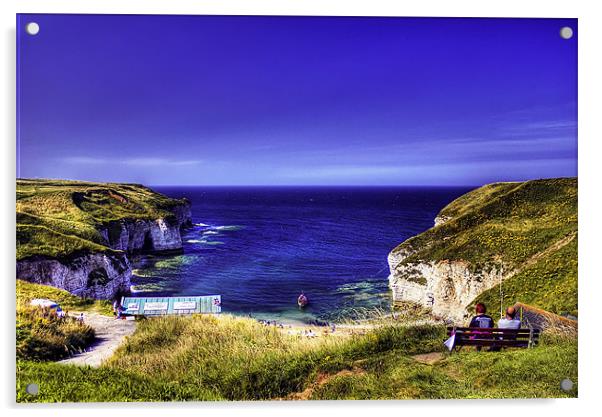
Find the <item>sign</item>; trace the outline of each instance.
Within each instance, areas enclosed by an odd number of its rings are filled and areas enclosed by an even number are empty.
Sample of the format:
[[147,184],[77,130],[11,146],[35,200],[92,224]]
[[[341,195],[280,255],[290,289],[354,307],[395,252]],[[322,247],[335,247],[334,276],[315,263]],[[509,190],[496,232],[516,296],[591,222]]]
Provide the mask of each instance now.
[[221,308],[221,295],[207,295],[205,296],[156,297],[123,297],[121,301],[123,308],[123,314],[127,315],[148,316],[179,315],[202,314],[220,314]]
[[167,310],[168,308],[168,302],[146,302],[144,306],[144,311],[161,310]]
[[196,301],[181,301],[177,302],[174,302],[174,310],[192,310],[196,309]]

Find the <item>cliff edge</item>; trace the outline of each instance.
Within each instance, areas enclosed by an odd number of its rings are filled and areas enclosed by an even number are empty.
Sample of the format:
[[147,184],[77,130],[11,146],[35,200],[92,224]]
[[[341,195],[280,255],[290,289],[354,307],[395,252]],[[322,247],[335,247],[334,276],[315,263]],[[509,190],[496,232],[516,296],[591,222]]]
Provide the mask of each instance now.
[[501,305],[511,305],[518,300],[555,313],[577,315],[577,178],[560,178],[521,182],[489,184],[474,190],[453,201],[438,214],[433,228],[407,240],[391,251],[388,258],[390,270],[389,282],[395,301],[407,301],[417,303],[431,309],[433,314],[460,323],[469,315],[468,309],[478,301],[486,302],[494,316]]
[[17,278],[32,282],[54,286],[83,297],[112,299],[118,292],[129,291],[131,272],[129,256],[136,253],[173,251],[182,249],[181,229],[191,225],[190,203],[185,199],[171,199],[141,185],[133,184],[99,183],[73,181],[18,179],[17,184],[16,215],[17,219]]

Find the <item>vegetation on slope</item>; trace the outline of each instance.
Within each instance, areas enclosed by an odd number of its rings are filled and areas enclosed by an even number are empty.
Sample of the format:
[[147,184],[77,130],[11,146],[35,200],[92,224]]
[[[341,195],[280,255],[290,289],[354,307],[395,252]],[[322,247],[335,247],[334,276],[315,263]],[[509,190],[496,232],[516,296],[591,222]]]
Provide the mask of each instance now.
[[[17,367],[17,401],[143,401],[301,399],[351,399],[519,397],[551,397],[576,396],[576,389],[568,393],[560,391],[559,382],[565,376],[577,383],[577,350],[575,340],[556,341],[544,338],[540,346],[530,350],[509,350],[502,352],[476,352],[467,350],[451,356],[442,352],[445,328],[431,325],[405,326],[390,322],[366,334],[349,337],[332,336],[310,339],[289,335],[246,318],[196,316],[192,317],[166,317],[142,321],[136,331],[108,362],[96,369],[21,361]],[[412,355],[439,351],[442,359],[433,365],[417,362]],[[25,394],[25,385],[32,381],[43,381],[39,397]]]
[[95,332],[90,326],[80,323],[74,316],[58,317],[56,312],[38,307],[30,306],[30,300],[37,298],[43,298],[57,302],[66,314],[71,310],[84,311],[93,311],[105,314],[111,314],[111,307],[109,301],[104,301],[80,298],[62,290],[53,287],[35,284],[17,280],[16,291],[17,300],[16,323],[16,343],[17,359],[22,360],[45,361],[62,359],[89,346],[94,341]]
[[169,218],[174,216],[168,211],[183,201],[168,198],[141,185],[132,184],[98,183],[74,181],[18,179],[17,184],[16,206],[17,220],[17,260],[34,255],[42,255],[56,257],[66,256],[74,252],[83,250],[96,251],[107,250],[98,231],[100,227],[122,219],[155,219],[161,217]]
[[577,382],[577,346],[575,341],[563,341],[557,344],[544,345],[533,349],[509,350],[498,352],[479,352],[468,350],[449,356],[432,365],[418,363],[410,357],[384,353],[367,359],[365,363],[351,372],[342,372],[327,379],[325,383],[319,384],[312,392],[310,398],[323,400],[342,399],[417,399],[500,398],[529,398],[572,397],[577,395],[577,388],[568,393],[561,391],[559,374]]
[[80,322],[75,318],[67,316],[59,317],[55,311],[44,308],[29,306],[17,307],[16,344],[17,359],[23,359],[44,361],[61,359],[81,350],[91,344],[95,337],[94,329],[87,325]]
[[[394,251],[411,251],[410,255],[399,266],[405,266],[421,262],[447,260],[468,262],[471,270],[476,271],[502,268],[506,273],[516,269],[522,271],[503,284],[509,303],[519,300],[555,312],[577,312],[577,178],[562,178],[530,181],[519,183],[496,183],[479,188],[457,199],[441,211],[440,216],[449,219],[443,224],[433,228],[402,243]],[[483,295],[479,300],[499,302],[497,286]],[[572,236],[576,237],[567,247],[549,250]]]
[[[578,284],[577,263],[577,238],[548,257],[546,257],[527,267],[515,275],[502,282],[503,305],[510,305],[518,301],[561,315],[571,314],[578,317],[578,309],[577,288]],[[474,302],[482,302],[488,305],[498,305],[500,301],[500,286],[496,285],[478,296]]]

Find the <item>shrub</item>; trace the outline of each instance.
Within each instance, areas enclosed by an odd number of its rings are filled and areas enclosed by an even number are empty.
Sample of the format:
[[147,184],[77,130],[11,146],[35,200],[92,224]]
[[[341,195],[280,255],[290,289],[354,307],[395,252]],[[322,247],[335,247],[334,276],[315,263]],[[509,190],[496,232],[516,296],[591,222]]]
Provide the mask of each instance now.
[[74,318],[68,317],[59,317],[56,312],[45,308],[26,306],[22,306],[17,309],[17,358],[38,361],[58,360],[67,357],[73,353],[80,351],[92,343],[95,337],[95,333],[93,328],[78,321]]

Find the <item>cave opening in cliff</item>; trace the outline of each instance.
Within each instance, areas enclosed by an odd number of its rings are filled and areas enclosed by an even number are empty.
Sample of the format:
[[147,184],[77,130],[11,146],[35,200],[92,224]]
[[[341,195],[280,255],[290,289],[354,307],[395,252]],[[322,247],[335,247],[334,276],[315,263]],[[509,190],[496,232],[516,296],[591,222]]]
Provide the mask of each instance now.
[[144,251],[150,251],[154,250],[154,246],[153,241],[151,236],[150,231],[149,231],[145,233],[143,246],[142,249]]

